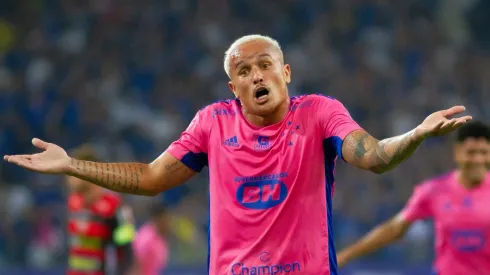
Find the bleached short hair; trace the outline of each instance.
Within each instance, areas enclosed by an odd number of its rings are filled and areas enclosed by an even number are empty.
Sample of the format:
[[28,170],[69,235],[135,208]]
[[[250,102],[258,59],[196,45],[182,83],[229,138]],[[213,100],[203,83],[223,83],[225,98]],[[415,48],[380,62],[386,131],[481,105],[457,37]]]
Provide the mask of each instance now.
[[243,36],[234,41],[230,46],[225,52],[224,59],[224,69],[229,78],[230,76],[230,65],[231,60],[230,59],[230,55],[238,46],[254,41],[258,40],[262,40],[267,42],[269,43],[278,50],[281,54],[282,56],[282,51],[278,41],[268,36],[266,36],[258,34],[251,34],[253,35],[249,35]]

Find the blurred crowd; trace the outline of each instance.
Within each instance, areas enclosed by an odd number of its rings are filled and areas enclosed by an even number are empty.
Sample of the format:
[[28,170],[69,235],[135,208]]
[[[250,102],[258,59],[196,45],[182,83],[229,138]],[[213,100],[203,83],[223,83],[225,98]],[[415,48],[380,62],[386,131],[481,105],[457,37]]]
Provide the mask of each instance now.
[[[336,97],[346,105],[354,118],[374,136],[381,138],[403,133],[413,128],[430,112],[463,103],[474,117],[490,121],[490,34],[485,27],[490,25],[490,1],[480,0],[284,0],[278,1],[242,0],[1,0],[0,5],[0,154],[33,152],[31,138],[35,136],[60,145],[69,150],[86,142],[94,145],[104,160],[151,162],[183,131],[198,109],[216,100],[231,97],[222,63],[223,53],[233,40],[245,34],[258,33],[272,36],[280,42],[287,62],[292,66],[293,78],[289,94],[322,93]],[[2,161],[0,170],[0,264],[47,268],[63,264],[66,244],[64,230],[66,188],[62,177],[33,174]],[[376,224],[395,214],[404,205],[415,183],[453,168],[450,139],[431,139],[408,161],[399,168],[380,176],[358,170],[338,162],[334,200],[334,221],[337,246],[345,246]],[[152,200],[162,200],[168,206],[173,218],[175,240],[172,240],[171,263],[204,263],[206,257],[207,203],[207,172],[203,173],[187,184],[154,198],[127,196],[139,222],[146,218],[145,207]],[[373,256],[378,261],[426,262],[431,260],[432,237],[430,224],[420,223],[410,232],[408,239]]]

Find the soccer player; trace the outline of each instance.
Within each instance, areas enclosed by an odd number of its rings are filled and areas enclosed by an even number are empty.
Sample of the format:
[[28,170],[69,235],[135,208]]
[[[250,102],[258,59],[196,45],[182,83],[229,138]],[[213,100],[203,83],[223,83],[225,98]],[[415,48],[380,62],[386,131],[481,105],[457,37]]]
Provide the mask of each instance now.
[[452,117],[465,111],[464,106],[457,106],[431,114],[414,129],[402,135],[381,140],[374,138],[353,120],[344,106],[337,100],[328,96],[312,95],[288,97],[288,84],[292,79],[292,69],[285,62],[278,42],[266,36],[250,35],[237,39],[225,53],[224,68],[230,79],[229,86],[236,98],[211,104],[200,110],[180,138],[152,163],[102,163],[82,161],[70,157],[60,146],[33,138],[33,145],[44,151],[39,154],[4,156],[7,161],[38,172],[57,174],[62,173],[81,178],[112,190],[134,194],[154,195],[183,183],[197,173],[205,166],[209,166],[210,178],[210,219],[208,269],[210,274],[280,274],[284,273],[314,275],[337,274],[336,256],[331,227],[331,208],[334,183],[334,167],[337,157],[359,168],[382,173],[394,168],[408,158],[425,139],[431,136],[447,134],[470,120],[472,116]]
[[158,204],[152,207],[151,212],[151,220],[145,224],[139,229],[133,242],[133,247],[135,258],[134,275],[161,275],[168,261],[169,253],[166,237],[170,229],[169,218],[163,205]]
[[480,122],[471,122],[458,129],[456,141],[454,148],[454,158],[459,168],[447,174],[429,180],[417,186],[404,209],[392,219],[377,227],[356,243],[340,252],[338,256],[339,266],[343,266],[350,261],[379,249],[402,238],[410,227],[413,222],[424,219],[433,218],[436,236],[436,259],[434,265],[434,274],[449,275],[469,274],[478,275],[490,275],[490,206],[490,174],[487,167],[490,162],[490,127]]
[[[119,195],[95,185],[75,177],[68,176],[67,181],[70,191],[68,199],[68,209],[69,257],[67,275],[83,275],[126,274],[130,267],[132,258],[131,243],[134,232],[131,209],[123,205]],[[82,146],[72,152],[73,157],[85,161],[97,161],[96,153],[90,146]],[[112,245],[114,254],[109,253]],[[112,267],[110,263],[111,259],[114,263]]]

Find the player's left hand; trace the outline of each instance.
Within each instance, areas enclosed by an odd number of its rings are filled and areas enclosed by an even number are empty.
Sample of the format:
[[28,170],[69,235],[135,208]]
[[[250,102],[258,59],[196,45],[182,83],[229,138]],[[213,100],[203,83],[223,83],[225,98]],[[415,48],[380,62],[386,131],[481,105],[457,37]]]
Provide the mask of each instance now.
[[473,118],[470,116],[466,116],[455,118],[452,117],[462,113],[467,109],[463,106],[455,106],[445,110],[443,110],[433,113],[426,118],[415,130],[416,135],[423,138],[427,137],[436,136],[440,136],[445,135],[455,130],[463,125]]

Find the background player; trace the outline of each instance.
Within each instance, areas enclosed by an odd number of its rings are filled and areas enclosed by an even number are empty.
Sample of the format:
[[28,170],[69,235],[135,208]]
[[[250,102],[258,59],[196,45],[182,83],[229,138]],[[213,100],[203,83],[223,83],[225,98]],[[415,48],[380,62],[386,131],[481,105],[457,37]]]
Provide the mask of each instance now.
[[[122,199],[118,194],[104,189],[98,186],[74,177],[67,177],[70,194],[68,198],[68,205],[69,217],[68,221],[69,241],[69,252],[68,275],[83,275],[126,274],[131,264],[132,255],[130,242],[132,241],[134,230],[131,211],[127,206],[123,206]],[[99,161],[93,149],[88,146],[82,146],[71,153],[78,159],[88,161]],[[110,246],[115,248],[111,254]]]
[[154,204],[151,210],[151,219],[138,230],[133,242],[133,248],[135,257],[134,266],[134,274],[141,275],[161,275],[168,261],[169,255],[168,245],[166,239],[170,231],[170,222],[169,217],[164,206],[160,204]]
[[490,127],[481,122],[474,121],[466,124],[458,130],[454,150],[454,159],[459,169],[442,176],[431,179],[417,186],[404,209],[395,217],[374,229],[358,242],[338,253],[338,265],[342,266],[357,258],[377,250],[402,238],[415,220],[434,218],[436,238],[436,259],[434,265],[436,274],[450,275],[465,274],[490,274],[490,174],[487,167],[490,162]]
[[225,53],[224,68],[230,79],[229,86],[236,98],[212,104],[199,111],[185,132],[158,158],[150,164],[136,163],[101,163],[82,161],[70,158],[62,148],[35,138],[32,143],[45,152],[32,155],[5,156],[5,160],[29,169],[46,173],[66,173],[116,191],[144,195],[154,195],[183,183],[209,164],[210,170],[210,240],[209,274],[243,274],[260,271],[272,273],[278,271],[306,274],[336,274],[337,265],[331,225],[331,214],[335,162],[338,157],[359,168],[378,173],[382,173],[394,168],[410,156],[427,137],[446,134],[471,120],[470,116],[451,118],[465,111],[463,105],[432,113],[413,130],[396,137],[377,140],[359,126],[340,102],[330,97],[315,95],[289,97],[288,88],[292,74],[290,66],[284,63],[282,51],[277,41],[265,36],[253,35],[240,38]]

